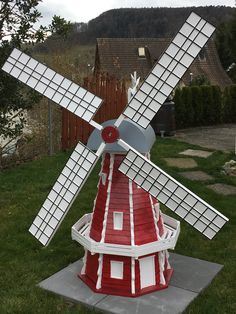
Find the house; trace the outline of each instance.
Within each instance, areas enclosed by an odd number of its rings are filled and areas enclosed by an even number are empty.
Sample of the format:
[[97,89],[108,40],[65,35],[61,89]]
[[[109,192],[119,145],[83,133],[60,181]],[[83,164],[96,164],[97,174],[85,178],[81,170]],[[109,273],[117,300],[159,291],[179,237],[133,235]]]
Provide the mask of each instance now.
[[[98,38],[96,46],[95,69],[95,74],[101,72],[106,72],[120,79],[129,79],[131,73],[137,70],[137,75],[144,79],[147,75],[154,64],[160,57],[167,47],[171,40],[170,38]],[[203,76],[213,85],[217,85],[224,87],[231,84],[231,80],[221,65],[214,41],[213,40],[209,40],[185,74],[182,80],[183,85],[188,85],[192,79]]]

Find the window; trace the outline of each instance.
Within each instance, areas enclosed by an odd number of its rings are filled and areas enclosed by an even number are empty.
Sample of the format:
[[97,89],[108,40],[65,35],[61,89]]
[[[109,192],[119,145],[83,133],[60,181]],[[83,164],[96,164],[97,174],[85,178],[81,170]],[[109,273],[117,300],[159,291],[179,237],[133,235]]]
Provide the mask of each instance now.
[[112,278],[119,279],[123,279],[123,262],[117,261],[111,261],[110,268],[110,277]]
[[116,230],[123,230],[123,212],[113,212],[113,229]]
[[138,56],[142,58],[145,58],[145,48],[143,47],[139,47],[138,50]]

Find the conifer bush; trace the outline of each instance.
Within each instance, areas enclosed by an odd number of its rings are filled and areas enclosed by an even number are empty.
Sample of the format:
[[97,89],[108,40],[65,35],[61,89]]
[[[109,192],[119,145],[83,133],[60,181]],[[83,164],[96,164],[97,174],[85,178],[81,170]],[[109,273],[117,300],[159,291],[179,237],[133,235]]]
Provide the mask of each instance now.
[[221,90],[219,86],[206,85],[198,86],[194,85],[176,89],[174,99],[175,105],[176,129],[198,126],[209,125],[213,125],[221,123],[232,123],[236,122],[236,85],[226,87],[224,91]]
[[235,123],[236,121],[236,85],[232,85],[227,87],[226,87],[224,91],[223,102],[223,122],[228,123]]

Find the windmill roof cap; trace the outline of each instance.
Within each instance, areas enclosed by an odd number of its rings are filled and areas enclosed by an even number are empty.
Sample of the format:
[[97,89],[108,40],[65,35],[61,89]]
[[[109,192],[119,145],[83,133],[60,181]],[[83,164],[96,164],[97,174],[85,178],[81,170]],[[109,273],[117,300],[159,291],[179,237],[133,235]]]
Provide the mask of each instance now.
[[[149,152],[156,139],[155,134],[153,129],[150,125],[145,129],[139,126],[128,119],[125,119],[121,124],[118,129],[119,130],[120,138],[124,140],[128,144],[141,153],[145,153]],[[101,132],[99,130],[95,129],[90,136],[88,140],[87,146],[93,150],[97,150],[102,142]],[[123,152],[127,152],[121,146],[116,143],[106,144],[105,152],[112,152],[116,153]],[[116,120],[108,120],[101,125],[104,127],[109,126],[113,126]]]

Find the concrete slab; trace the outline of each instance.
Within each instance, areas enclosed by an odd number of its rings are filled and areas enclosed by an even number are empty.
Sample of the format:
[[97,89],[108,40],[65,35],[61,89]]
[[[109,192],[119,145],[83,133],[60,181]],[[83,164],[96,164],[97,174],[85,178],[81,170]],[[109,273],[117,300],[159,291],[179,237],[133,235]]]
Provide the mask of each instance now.
[[76,303],[82,303],[94,309],[103,311],[109,313],[115,313],[120,314],[126,313],[133,314],[131,313],[141,314],[145,313],[152,314],[156,313],[163,314],[173,314],[182,313],[191,302],[205,287],[209,285],[212,280],[221,269],[223,265],[212,263],[197,259],[176,254],[170,252],[170,262],[174,269],[174,273],[171,280],[170,285],[167,289],[159,291],[136,298],[130,298],[115,296],[100,294],[95,293],[91,290],[77,277],[77,273],[82,269],[82,259],[76,262],[67,266],[67,267],[43,281],[38,286],[49,291],[60,295]]
[[69,265],[65,268],[39,283],[39,286],[44,289],[64,297],[74,302],[82,303],[91,307],[95,305],[107,295],[95,293],[76,276],[81,271],[83,263],[81,259],[72,264]]
[[198,166],[195,160],[191,158],[164,158],[168,166],[176,167],[181,169],[185,169],[194,168]]
[[236,187],[234,186],[229,185],[220,183],[216,183],[216,184],[206,186],[215,192],[219,194],[226,195],[226,196],[229,195],[236,195]]
[[101,310],[107,313],[125,314],[129,313],[130,314],[165,314],[173,314],[182,313],[185,309],[197,295],[197,293],[170,286],[166,289],[142,296],[138,298],[127,298],[115,296],[109,296],[97,304],[97,309]]
[[173,253],[170,256],[170,261],[171,265],[174,269],[174,272],[170,282],[171,286],[179,287],[185,290],[193,291],[194,292],[199,293],[210,284],[210,283],[217,274],[223,267],[222,265],[194,258]]
[[214,153],[212,152],[207,151],[199,150],[188,149],[184,151],[179,153],[180,155],[193,156],[197,157],[206,158],[212,155]]
[[214,179],[213,177],[202,171],[187,171],[183,172],[180,172],[179,174],[184,177],[190,180],[197,181],[209,181]]
[[226,152],[231,151],[231,152],[235,150],[235,142],[236,128],[236,124],[226,124],[222,125],[214,126],[199,127],[181,130],[177,130],[176,133],[175,138],[178,140],[210,149],[217,150],[222,150]]

